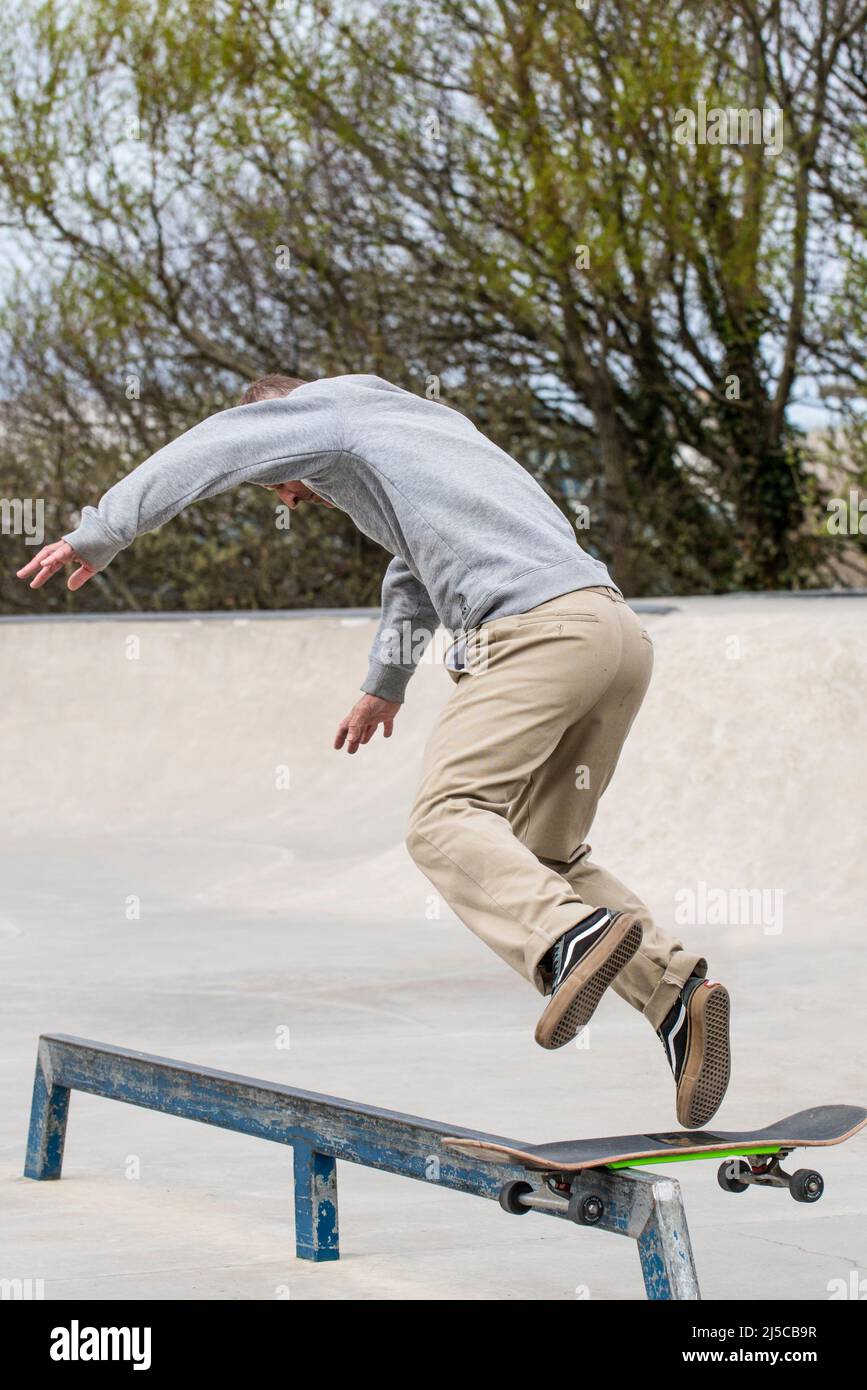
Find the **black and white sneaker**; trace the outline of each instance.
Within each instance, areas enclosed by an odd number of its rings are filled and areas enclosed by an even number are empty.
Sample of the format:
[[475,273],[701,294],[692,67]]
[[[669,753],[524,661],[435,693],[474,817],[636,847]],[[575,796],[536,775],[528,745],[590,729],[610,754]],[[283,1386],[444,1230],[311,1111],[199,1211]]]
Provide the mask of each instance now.
[[643,933],[641,922],[634,914],[613,912],[602,907],[584,918],[558,940],[548,955],[553,982],[549,1001],[538,1022],[535,1032],[536,1043],[547,1049],[556,1049],[570,1042],[591,1018],[603,994],[612,981],[634,956],[640,945]]
[[657,1032],[664,1046],[667,1058],[677,1084],[676,1105],[678,1122],[689,1129],[702,1128],[717,1111],[725,1095],[730,1080],[730,1042],[729,1033],[730,1003],[728,991],[717,982],[691,975]]

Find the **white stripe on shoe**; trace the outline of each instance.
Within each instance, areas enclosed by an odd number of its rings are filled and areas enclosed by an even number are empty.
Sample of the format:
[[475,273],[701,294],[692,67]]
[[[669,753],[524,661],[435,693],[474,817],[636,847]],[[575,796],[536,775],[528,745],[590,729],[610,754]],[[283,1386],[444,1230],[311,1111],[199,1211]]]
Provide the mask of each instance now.
[[668,1053],[670,1065],[673,1072],[675,1072],[675,1050],[673,1044],[675,1039],[686,1021],[687,1013],[685,1006],[681,1003],[679,1015],[667,1038],[665,1043]]
[[611,914],[607,911],[604,917],[573,937],[569,944],[565,959],[561,963],[559,974],[560,980],[567,973],[574,948],[583,940],[594,932],[602,931],[611,921]]

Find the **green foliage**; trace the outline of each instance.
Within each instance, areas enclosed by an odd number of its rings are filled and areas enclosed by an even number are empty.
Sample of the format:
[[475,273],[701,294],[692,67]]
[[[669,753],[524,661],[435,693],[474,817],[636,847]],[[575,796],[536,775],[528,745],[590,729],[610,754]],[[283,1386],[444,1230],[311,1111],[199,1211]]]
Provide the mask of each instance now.
[[[48,538],[71,528],[75,512],[171,437],[234,400],[247,379],[273,369],[306,376],[374,370],[418,392],[439,377],[444,395],[533,471],[568,514],[586,504],[592,524],[578,535],[632,594],[820,584],[846,573],[820,525],[830,479],[790,420],[799,394],[840,386],[856,467],[865,342],[865,31],[843,5],[813,23],[814,0],[785,0],[766,16],[750,5],[596,0],[586,8],[555,0],[436,0],[423,7],[253,0],[12,0],[0,17],[0,210],[11,246],[0,304],[0,369],[4,385],[0,466],[5,497],[45,496]],[[191,509],[117,561],[74,600],[53,585],[35,599],[8,576],[28,551],[8,536],[0,602],[10,612],[67,607],[238,608],[376,603],[384,557],[341,516],[316,514],[287,536],[273,528],[259,492],[247,489]],[[785,146],[777,155],[762,143],[679,144],[673,135],[678,115],[709,107],[785,110]]]

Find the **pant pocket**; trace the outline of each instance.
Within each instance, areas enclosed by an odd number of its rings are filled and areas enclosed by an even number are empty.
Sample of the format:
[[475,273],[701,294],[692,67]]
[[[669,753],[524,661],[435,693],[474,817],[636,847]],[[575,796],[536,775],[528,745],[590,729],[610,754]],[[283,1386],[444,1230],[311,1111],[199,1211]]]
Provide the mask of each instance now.
[[598,623],[599,619],[598,615],[589,613],[553,611],[547,614],[528,614],[518,616],[514,621],[516,627],[522,627],[537,623],[545,623],[554,624],[569,621],[574,621]]

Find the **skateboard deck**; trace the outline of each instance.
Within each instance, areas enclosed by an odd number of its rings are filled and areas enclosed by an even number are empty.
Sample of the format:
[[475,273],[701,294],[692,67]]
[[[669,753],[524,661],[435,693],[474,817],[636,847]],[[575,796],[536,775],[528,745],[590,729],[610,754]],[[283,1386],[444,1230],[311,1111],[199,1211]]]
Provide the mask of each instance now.
[[800,1111],[764,1128],[741,1131],[688,1130],[604,1137],[535,1145],[516,1140],[494,1141],[486,1138],[444,1137],[443,1145],[466,1156],[494,1164],[512,1160],[527,1168],[548,1173],[573,1173],[592,1168],[619,1168],[734,1155],[781,1155],[795,1148],[838,1145],[867,1125],[867,1108],[848,1105],[826,1105]]

